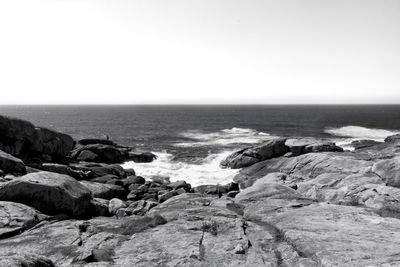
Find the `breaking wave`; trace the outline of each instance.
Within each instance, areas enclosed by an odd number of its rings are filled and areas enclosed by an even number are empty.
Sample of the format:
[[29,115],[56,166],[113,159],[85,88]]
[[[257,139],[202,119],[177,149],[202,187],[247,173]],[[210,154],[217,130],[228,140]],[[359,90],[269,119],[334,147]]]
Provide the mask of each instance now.
[[343,126],[345,127],[335,128],[327,128],[323,131],[334,136],[343,137],[347,137],[354,138],[354,140],[368,139],[373,140],[380,142],[383,142],[386,137],[399,133],[400,133],[399,131],[394,131],[382,129],[377,129],[369,128],[358,126]]
[[166,152],[155,153],[158,159],[150,163],[144,163],[126,162],[121,166],[125,168],[133,168],[137,175],[143,176],[147,179],[151,179],[153,177],[169,177],[171,182],[179,180],[184,180],[194,186],[205,184],[225,184],[231,182],[235,174],[237,174],[238,170],[228,169],[221,169],[219,166],[219,162],[234,151],[227,151],[216,154],[212,154],[203,159],[199,162],[193,163],[182,162],[173,160],[174,155]]
[[203,131],[197,130],[192,130],[185,132],[181,133],[180,136],[186,138],[194,140],[190,142],[183,142],[174,144],[177,147],[184,147],[203,146],[218,145],[222,146],[226,146],[234,144],[255,144],[273,138],[270,134],[258,131],[253,129],[239,128],[233,128],[229,129],[224,129],[217,132],[213,132],[209,133]]

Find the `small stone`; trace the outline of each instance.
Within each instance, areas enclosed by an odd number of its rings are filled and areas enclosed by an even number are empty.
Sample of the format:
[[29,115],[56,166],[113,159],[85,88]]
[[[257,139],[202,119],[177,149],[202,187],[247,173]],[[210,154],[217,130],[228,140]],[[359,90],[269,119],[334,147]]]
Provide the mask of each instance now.
[[125,208],[126,206],[126,204],[121,200],[117,198],[114,198],[110,200],[109,204],[108,209],[110,213],[110,214],[114,215],[120,208]]

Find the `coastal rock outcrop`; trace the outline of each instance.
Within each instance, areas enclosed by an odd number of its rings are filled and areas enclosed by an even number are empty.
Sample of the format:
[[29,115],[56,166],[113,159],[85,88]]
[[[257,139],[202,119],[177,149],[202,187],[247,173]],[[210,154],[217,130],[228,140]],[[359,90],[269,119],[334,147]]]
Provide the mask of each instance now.
[[234,169],[248,167],[252,165],[266,160],[283,156],[290,157],[294,157],[308,153],[319,152],[343,152],[342,148],[335,145],[335,143],[313,138],[291,138],[287,139],[281,138],[270,140],[260,145],[249,147],[233,153],[223,160],[221,161],[220,166],[224,168],[230,168]]
[[17,235],[30,228],[34,226],[43,220],[47,218],[47,216],[32,208],[23,204],[5,201],[0,201],[0,239],[1,239]]
[[0,116],[0,149],[15,156],[23,158],[28,158],[32,156],[42,157],[47,155],[48,156],[57,158],[60,157],[64,157],[73,149],[73,140],[69,135],[52,130],[44,128],[35,127],[32,123],[23,120],[2,116]]
[[289,151],[288,147],[285,144],[286,139],[281,138],[268,141],[260,145],[243,149],[232,154],[225,159],[220,163],[221,167],[226,168],[230,168],[234,169],[246,167],[254,164],[258,162],[277,157],[281,156],[285,154]]
[[287,156],[296,156],[308,153],[315,152],[325,152],[330,151],[337,152],[341,152],[344,150],[340,147],[336,146],[334,142],[329,142],[312,138],[300,138],[298,139],[288,139],[285,141],[285,145],[289,148],[290,152],[291,153]]
[[0,184],[0,200],[7,201],[11,201],[28,205],[37,209],[45,214],[52,215],[64,213],[74,217],[82,217],[89,216],[91,209],[91,192],[84,186],[71,177],[64,175],[48,172],[37,172],[13,179],[14,180]]
[[8,173],[25,174],[26,172],[26,168],[22,160],[19,159],[11,155],[0,150],[0,171],[1,169],[4,173]]

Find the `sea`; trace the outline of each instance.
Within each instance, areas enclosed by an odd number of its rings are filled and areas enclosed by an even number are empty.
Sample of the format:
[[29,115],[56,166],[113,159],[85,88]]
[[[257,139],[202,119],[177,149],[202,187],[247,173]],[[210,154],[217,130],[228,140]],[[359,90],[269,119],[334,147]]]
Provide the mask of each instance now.
[[138,151],[150,151],[157,155],[157,159],[151,163],[143,163],[125,162],[122,166],[126,168],[134,168],[137,174],[148,179],[161,176],[169,177],[171,181],[185,180],[194,186],[204,184],[224,184],[230,182],[239,170],[221,169],[219,165],[220,161],[233,152],[246,147],[261,143],[276,137],[311,137],[327,139],[348,150],[352,150],[351,141],[369,139],[382,142],[386,137],[400,132],[400,105],[228,105],[175,105],[160,106],[156,105],[104,105],[76,106],[72,105],[58,106],[54,105],[44,106],[22,106],[0,106],[0,114],[28,120],[38,126],[50,128],[69,134],[75,139],[90,138],[109,138],[119,144],[133,147]]

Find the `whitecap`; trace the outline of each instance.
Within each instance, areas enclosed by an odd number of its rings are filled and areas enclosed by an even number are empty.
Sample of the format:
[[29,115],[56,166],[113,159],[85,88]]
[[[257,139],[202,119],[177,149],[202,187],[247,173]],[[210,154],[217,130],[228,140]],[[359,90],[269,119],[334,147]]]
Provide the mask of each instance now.
[[343,137],[348,137],[353,138],[353,141],[357,140],[366,139],[374,140],[378,142],[383,142],[386,137],[396,134],[400,133],[399,131],[396,131],[381,129],[368,128],[359,126],[343,126],[345,127],[333,128],[327,128],[323,131],[334,136]]
[[159,176],[165,177],[169,177],[171,182],[179,180],[184,180],[194,186],[205,184],[225,184],[231,182],[234,176],[237,174],[238,170],[230,169],[223,169],[219,167],[219,162],[234,151],[226,151],[218,154],[211,154],[197,163],[191,163],[175,161],[173,159],[173,155],[166,152],[156,152],[157,159],[150,163],[136,163],[132,161],[124,163],[121,167],[126,168],[132,168],[135,170],[136,174],[148,179]]
[[235,127],[230,129],[223,129],[219,131],[215,132],[206,132],[198,130],[192,130],[181,133],[180,136],[194,140],[191,142],[183,142],[174,144],[177,147],[182,147],[205,146],[216,145],[225,146],[235,144],[254,144],[274,138],[270,134],[263,132],[258,132],[257,130],[246,128],[239,128]]

